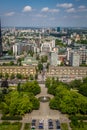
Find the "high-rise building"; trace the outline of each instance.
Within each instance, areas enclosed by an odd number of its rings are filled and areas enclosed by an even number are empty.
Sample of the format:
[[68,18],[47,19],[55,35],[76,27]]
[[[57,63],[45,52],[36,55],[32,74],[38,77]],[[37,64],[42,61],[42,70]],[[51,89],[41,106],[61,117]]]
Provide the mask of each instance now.
[[1,28],[1,19],[0,21],[0,55],[1,57],[3,52],[2,47],[2,41]]
[[57,27],[57,32],[60,32],[60,27]]
[[57,66],[58,64],[58,53],[57,53],[53,51],[51,53],[51,60],[50,58],[51,62],[50,64],[54,66]]
[[75,52],[72,52],[71,55],[71,61],[70,62],[72,66],[79,66],[80,62],[80,57],[79,53]]

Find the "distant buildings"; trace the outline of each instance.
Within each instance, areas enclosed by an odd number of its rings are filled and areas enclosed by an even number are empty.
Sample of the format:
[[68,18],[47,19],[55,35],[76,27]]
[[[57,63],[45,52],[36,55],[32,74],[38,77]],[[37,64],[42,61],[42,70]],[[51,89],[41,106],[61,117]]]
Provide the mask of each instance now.
[[57,32],[60,32],[60,27],[57,27]]
[[51,52],[53,50],[51,49],[55,47],[55,40],[50,40],[52,41],[44,41],[41,45],[41,52]]

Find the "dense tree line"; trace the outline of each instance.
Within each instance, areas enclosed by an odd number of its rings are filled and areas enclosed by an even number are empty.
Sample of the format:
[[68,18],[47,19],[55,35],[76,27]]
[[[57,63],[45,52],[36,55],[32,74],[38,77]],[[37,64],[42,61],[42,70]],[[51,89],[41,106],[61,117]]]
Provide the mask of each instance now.
[[[87,114],[87,97],[86,97],[79,93],[77,91],[70,88],[69,84],[67,84],[60,82],[60,81],[48,78],[46,81],[46,85],[48,88],[48,93],[53,94],[54,96],[54,98],[50,100],[50,108],[54,109],[59,110],[63,113],[71,114],[75,114],[79,113],[83,114]],[[77,82],[76,80],[75,82]]]
[[79,90],[78,91],[78,92],[87,97],[87,77],[86,77],[81,80],[74,80],[69,83],[69,87],[75,89]]
[[30,92],[34,94],[35,95],[39,94],[41,91],[41,89],[37,81],[33,81],[31,82],[27,82],[23,84],[18,85],[19,90],[18,91],[26,92]]
[[0,109],[2,110],[3,114],[18,115],[25,115],[23,114],[28,113],[32,111],[32,110],[39,109],[39,104],[40,106],[39,100],[34,96],[39,93],[40,93],[41,89],[40,91],[40,87],[37,82],[38,81],[33,81],[31,82],[27,82],[23,84],[21,84],[19,83],[17,87],[17,90],[13,90],[9,91],[10,92],[6,94],[0,93],[1,100],[0,101]]

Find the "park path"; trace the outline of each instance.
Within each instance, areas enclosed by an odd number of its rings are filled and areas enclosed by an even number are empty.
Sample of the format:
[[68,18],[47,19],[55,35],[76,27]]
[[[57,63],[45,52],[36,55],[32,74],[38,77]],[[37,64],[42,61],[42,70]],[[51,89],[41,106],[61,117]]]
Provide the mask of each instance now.
[[[41,119],[45,121],[49,119],[53,119],[54,120],[59,119],[61,123],[67,123],[69,128],[69,130],[71,130],[70,125],[69,127],[69,122],[70,122],[67,116],[68,115],[62,114],[60,114],[62,113],[57,110],[54,110],[50,109],[49,104],[49,102],[42,103],[41,101],[40,105],[40,109],[38,110],[34,110],[30,113],[25,115],[23,119],[23,123],[27,123],[31,122],[32,119],[42,120]],[[53,96],[47,93],[47,87],[46,89],[45,84],[39,84],[41,88],[41,93],[36,96],[38,98],[41,96],[49,96],[51,99]],[[21,130],[23,130],[22,128]]]

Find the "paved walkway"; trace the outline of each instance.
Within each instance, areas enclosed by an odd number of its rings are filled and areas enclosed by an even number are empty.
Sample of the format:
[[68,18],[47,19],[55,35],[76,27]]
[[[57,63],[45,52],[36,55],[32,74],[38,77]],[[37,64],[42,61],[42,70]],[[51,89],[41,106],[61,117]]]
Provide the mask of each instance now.
[[[29,114],[26,114],[24,118],[23,117],[23,122],[27,122],[27,123],[31,122],[32,119],[37,119],[41,120],[42,118],[46,123],[46,120],[51,119],[55,119],[53,120],[58,119],[59,119],[61,123],[67,123],[69,125],[69,118],[68,120],[67,115],[63,114],[61,114],[58,110],[54,110],[50,109],[49,104],[49,102],[43,103],[41,101],[40,105],[40,109],[39,110],[35,110]],[[47,89],[44,84],[40,84],[41,88],[41,93],[36,96],[37,98],[41,96],[49,96],[51,99],[53,96],[49,94],[47,94]],[[69,128],[69,130],[71,130],[70,127]]]

